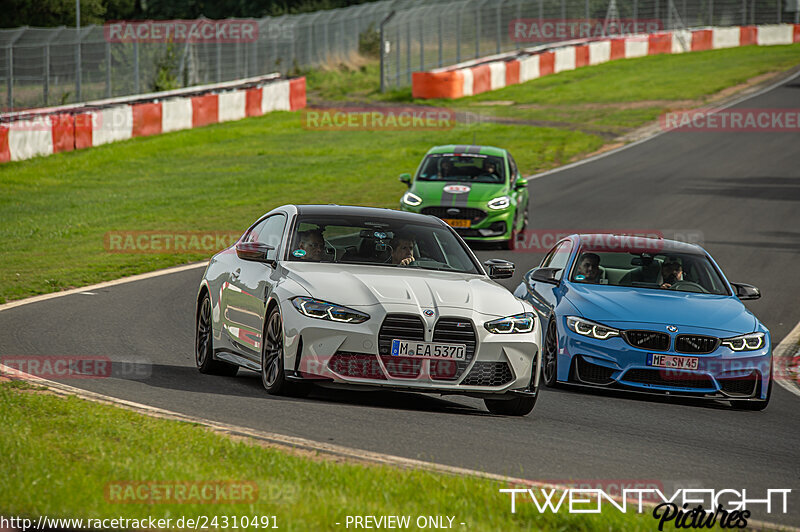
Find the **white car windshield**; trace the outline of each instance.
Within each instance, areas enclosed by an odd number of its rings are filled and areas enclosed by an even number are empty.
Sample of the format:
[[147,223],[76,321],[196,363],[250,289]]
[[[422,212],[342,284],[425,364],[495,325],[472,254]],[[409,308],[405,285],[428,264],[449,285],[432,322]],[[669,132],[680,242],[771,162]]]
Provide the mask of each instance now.
[[321,262],[348,264],[356,263],[392,267],[403,267],[477,274],[481,272],[463,245],[448,228],[432,224],[409,223],[388,218],[384,219],[374,217],[301,215],[297,220],[286,258],[290,261]]

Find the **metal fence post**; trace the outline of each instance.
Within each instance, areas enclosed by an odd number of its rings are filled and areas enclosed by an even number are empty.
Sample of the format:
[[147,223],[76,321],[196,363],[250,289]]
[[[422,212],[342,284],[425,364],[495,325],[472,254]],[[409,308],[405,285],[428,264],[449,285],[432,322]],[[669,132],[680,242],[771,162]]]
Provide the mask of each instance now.
[[411,68],[412,70],[411,61],[411,22],[409,18],[406,24],[407,33],[406,38],[407,38],[406,47],[406,60],[407,80],[410,84],[411,80]]
[[110,42],[106,41],[105,48],[106,77],[106,97],[111,99],[112,93],[112,87],[111,68],[112,64],[111,57],[111,46]]
[[462,16],[462,10],[460,9],[458,13],[457,19],[456,38],[456,63],[461,63],[461,38]]
[[742,0],[742,24],[743,26],[747,24],[747,0]]
[[386,44],[385,35],[385,25],[392,19],[396,12],[392,11],[381,22],[379,27],[380,39],[380,46],[379,50],[380,54],[380,91],[385,93],[385,80],[386,76],[385,74],[386,66],[385,61],[386,49],[385,42]]
[[638,0],[634,0],[633,3],[633,15],[634,29],[638,28],[638,23],[639,19],[638,12]]
[[502,26],[501,22],[502,14],[502,6],[506,0],[499,0],[497,9],[496,26],[496,52],[498,55],[501,51],[501,38]]
[[7,107],[8,111],[13,111],[13,48],[11,44],[9,44],[6,49],[7,61],[8,68],[7,85]]
[[444,29],[443,20],[443,12],[440,11],[438,21],[439,25],[438,38],[438,65],[439,67],[443,66],[443,33]]
[[48,101],[49,95],[49,82],[50,74],[49,70],[50,62],[50,46],[49,41],[44,47],[44,74],[43,93],[43,97],[44,103],[46,106]]
[[714,0],[709,0],[709,26],[713,26],[714,10]]
[[777,0],[777,18],[778,24],[782,24],[782,8],[781,4],[783,0]]
[[76,51],[75,49],[76,57],[76,101],[81,102],[81,79],[82,75],[81,54],[81,42],[80,9],[80,0],[76,0]]
[[140,94],[139,58],[139,48],[138,41],[134,40],[134,94]]
[[419,23],[419,32],[420,54],[420,71],[425,71],[424,64],[424,26],[425,20],[423,16]]
[[475,10],[475,37],[476,41],[475,48],[475,58],[480,58],[480,34],[481,30],[480,17],[480,10],[482,6],[483,2],[479,2],[479,3]]

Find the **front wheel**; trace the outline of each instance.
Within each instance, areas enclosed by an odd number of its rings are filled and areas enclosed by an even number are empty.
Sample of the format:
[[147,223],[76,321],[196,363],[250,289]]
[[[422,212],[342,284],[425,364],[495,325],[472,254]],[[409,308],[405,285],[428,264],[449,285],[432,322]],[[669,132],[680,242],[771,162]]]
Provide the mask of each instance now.
[[552,320],[547,329],[544,348],[542,364],[542,379],[547,387],[553,388],[557,386],[557,373],[558,369],[557,364],[558,344],[556,323]]
[[238,371],[238,366],[221,361],[215,360],[213,356],[213,346],[212,323],[211,303],[209,295],[206,293],[201,301],[197,315],[195,345],[196,364],[200,373],[227,376],[235,376]]
[[303,383],[291,383],[286,380],[284,368],[284,340],[282,318],[279,308],[275,306],[268,316],[263,337],[261,365],[261,375],[262,383],[267,392],[272,395],[289,395],[297,397],[307,395],[311,388]]

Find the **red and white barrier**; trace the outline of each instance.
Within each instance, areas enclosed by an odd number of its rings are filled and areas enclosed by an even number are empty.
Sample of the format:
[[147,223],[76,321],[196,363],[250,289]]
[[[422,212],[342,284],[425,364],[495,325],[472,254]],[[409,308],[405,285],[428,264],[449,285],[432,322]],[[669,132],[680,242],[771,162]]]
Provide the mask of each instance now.
[[0,123],[0,163],[95,146],[136,137],[147,136],[261,115],[276,110],[298,110],[306,107],[306,92],[305,77],[290,79],[269,79],[267,83],[257,87],[234,89],[197,95],[163,94],[153,96],[152,101],[111,104],[100,102],[82,107],[74,106],[53,110],[48,109],[28,111],[23,119]]
[[415,72],[412,76],[412,93],[415,98],[457,98],[469,96],[542,77],[547,75],[571,70],[589,65],[595,65],[618,59],[643,57],[649,55],[670,54],[753,45],[782,45],[800,42],[800,24],[780,24],[760,26],[722,27],[672,31],[595,40],[582,40],[534,48],[522,53],[516,52],[427,72]]

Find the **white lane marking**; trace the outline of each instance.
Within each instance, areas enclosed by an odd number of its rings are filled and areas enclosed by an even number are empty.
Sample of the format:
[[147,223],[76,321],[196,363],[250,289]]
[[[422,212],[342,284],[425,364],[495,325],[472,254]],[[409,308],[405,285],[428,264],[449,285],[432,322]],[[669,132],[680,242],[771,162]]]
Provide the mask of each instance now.
[[9,302],[0,306],[0,311],[2,311],[37,302],[66,296],[76,294],[81,294],[88,291],[97,290],[123,284],[152,278],[206,266],[208,261],[196,263],[135,275],[101,283],[68,290],[50,293],[19,300]]
[[[528,181],[548,176],[596,161],[634,147],[659,137],[664,134],[671,131],[660,130],[650,136],[609,151],[560,167],[526,177]],[[791,81],[800,76],[800,70],[790,76],[774,83],[752,94],[748,94],[727,103],[721,105],[704,108],[708,113],[717,112],[726,109],[749,99],[755,98],[773,90]]]
[[788,365],[791,360],[791,356],[795,353],[798,348],[798,342],[800,342],[800,321],[792,330],[778,345],[773,351],[773,355],[775,362],[778,378],[774,380],[782,387],[794,394],[800,397],[800,385],[794,381],[789,379]]
[[[97,393],[41,378],[4,365],[0,362],[0,375],[7,375],[46,387],[52,392],[61,396],[75,396],[89,401],[110,405],[154,417],[202,425],[218,433],[230,436],[242,436],[272,444],[288,452],[298,448],[316,451],[327,455],[343,457],[356,461],[409,469],[416,469],[457,476],[467,476],[491,480],[504,483],[506,487],[521,486],[563,490],[570,489],[570,486],[542,482],[403,457],[310,440],[305,438],[295,437],[213,421]],[[800,532],[800,529],[749,519],[749,523],[762,529]],[[652,510],[657,504],[641,500],[642,506]],[[622,503],[622,497],[610,496],[618,503]],[[639,504],[640,500],[630,498],[627,502]]]
[[98,294],[96,292],[92,292],[86,291],[84,292],[80,292],[81,295],[88,295],[93,296]]

